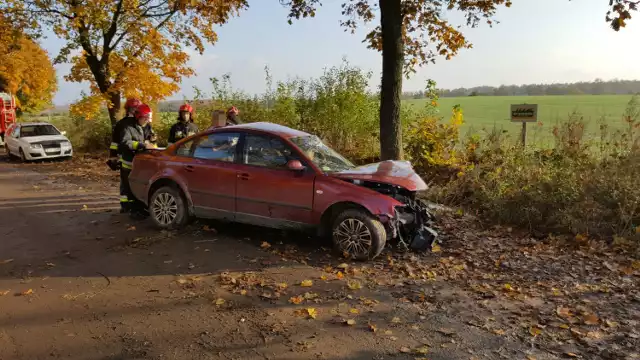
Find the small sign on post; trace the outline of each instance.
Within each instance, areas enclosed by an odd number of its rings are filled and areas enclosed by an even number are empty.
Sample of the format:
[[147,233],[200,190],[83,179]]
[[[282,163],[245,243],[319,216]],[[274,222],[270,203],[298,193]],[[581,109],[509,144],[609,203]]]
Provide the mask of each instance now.
[[523,147],[526,146],[526,142],[527,122],[537,122],[538,104],[512,104],[511,107],[511,118],[510,116],[512,122],[521,122],[522,124],[521,139]]

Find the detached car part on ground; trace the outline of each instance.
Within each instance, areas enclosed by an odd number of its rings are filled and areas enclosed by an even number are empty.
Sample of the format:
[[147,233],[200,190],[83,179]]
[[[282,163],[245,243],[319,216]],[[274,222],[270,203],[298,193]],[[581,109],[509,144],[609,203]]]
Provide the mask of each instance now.
[[425,203],[418,198],[418,193],[428,187],[406,161],[388,161],[357,167],[320,141],[316,136],[271,123],[250,123],[207,131],[182,140],[162,151],[150,151],[136,156],[130,178],[131,187],[136,197],[148,205],[151,218],[160,228],[179,228],[195,217],[223,220],[281,229],[315,230],[321,236],[330,236],[337,251],[359,260],[371,259],[379,255],[387,242],[396,239],[400,249],[427,250],[436,242],[437,234],[433,228],[434,219]]

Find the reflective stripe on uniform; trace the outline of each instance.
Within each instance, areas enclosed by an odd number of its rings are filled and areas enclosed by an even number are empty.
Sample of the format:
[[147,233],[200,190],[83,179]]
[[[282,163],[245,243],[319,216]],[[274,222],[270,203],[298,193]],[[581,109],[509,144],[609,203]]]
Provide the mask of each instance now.
[[139,145],[139,142],[138,141],[134,141],[132,142],[133,148],[133,150],[137,150]]
[[118,143],[112,142],[110,145],[110,149],[113,150],[117,150],[118,148]]
[[132,169],[132,162],[127,161],[123,159],[120,159],[121,163],[122,163],[122,167],[128,169]]
[[120,198],[120,202],[123,203],[129,202],[129,200],[127,196],[121,196]]

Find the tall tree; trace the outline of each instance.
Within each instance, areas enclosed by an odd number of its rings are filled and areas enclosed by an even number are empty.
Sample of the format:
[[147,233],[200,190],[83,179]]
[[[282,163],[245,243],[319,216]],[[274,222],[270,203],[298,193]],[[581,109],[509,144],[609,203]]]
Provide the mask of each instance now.
[[[449,11],[457,11],[464,15],[467,26],[474,27],[484,20],[490,25],[497,9],[500,5],[511,6],[511,0],[345,0],[342,6],[342,14],[346,17],[340,24],[353,33],[361,23],[369,23],[378,19],[379,25],[369,32],[363,41],[371,48],[382,52],[382,66],[380,120],[381,159],[399,159],[403,158],[402,137],[402,129],[400,119],[400,104],[402,88],[403,74],[407,76],[415,72],[416,67],[435,62],[438,55],[449,59],[456,55],[460,49],[472,47],[464,35],[445,18]],[[281,4],[290,7],[289,20],[315,16],[317,7],[321,5],[320,0],[280,0]]]
[[33,40],[25,36],[12,24],[5,21],[4,17],[0,16],[0,92],[8,92],[16,96],[18,106],[20,111],[29,112],[37,112],[51,104],[53,96],[57,89],[56,75],[51,60],[46,52]]
[[2,0],[0,4],[0,11],[9,17],[30,23],[34,29],[48,28],[66,42],[55,62],[69,62],[73,65],[70,73],[64,78],[68,81],[90,83],[91,94],[73,107],[73,111],[89,117],[95,114],[103,103],[107,104],[111,123],[116,122],[122,96],[136,96],[148,101],[156,101],[176,92],[183,77],[193,75],[193,70],[187,64],[189,57],[183,48],[193,47],[202,54],[206,43],[214,43],[218,38],[213,26],[226,23],[229,18],[248,6],[247,0]]

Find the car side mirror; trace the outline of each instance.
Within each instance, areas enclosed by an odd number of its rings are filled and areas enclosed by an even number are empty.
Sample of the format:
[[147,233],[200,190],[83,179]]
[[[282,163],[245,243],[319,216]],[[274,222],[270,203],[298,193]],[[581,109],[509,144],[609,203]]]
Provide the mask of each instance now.
[[306,169],[306,167],[298,160],[289,160],[287,164],[287,168],[294,171],[302,171]]

